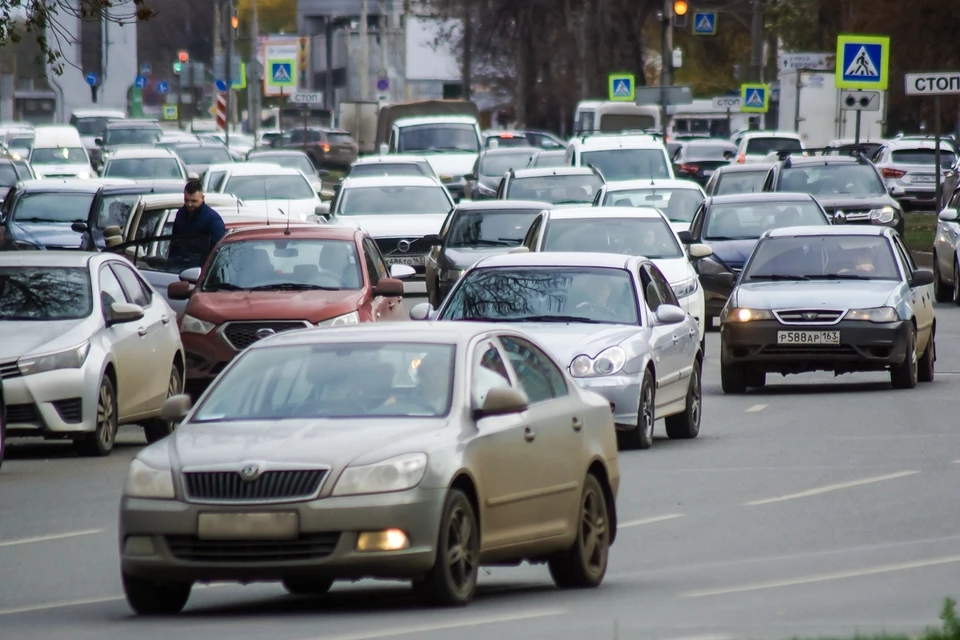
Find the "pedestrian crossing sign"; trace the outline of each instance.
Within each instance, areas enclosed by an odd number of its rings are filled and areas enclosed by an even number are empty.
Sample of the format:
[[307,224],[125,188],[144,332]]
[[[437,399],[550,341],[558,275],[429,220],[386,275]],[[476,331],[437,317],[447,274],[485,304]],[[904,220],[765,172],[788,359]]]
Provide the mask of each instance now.
[[744,113],[768,113],[770,93],[768,84],[742,84],[740,93],[741,107],[740,111]]
[[633,102],[636,98],[636,88],[635,77],[633,74],[621,73],[609,74],[609,101],[626,101]]
[[178,105],[164,105],[162,108],[162,115],[164,120],[178,120]]
[[279,87],[296,87],[296,82],[294,68],[295,64],[294,60],[271,60],[269,66],[269,73],[267,77],[268,86]]
[[886,90],[888,86],[888,71],[890,50],[888,37],[848,35],[839,35],[837,41],[836,68],[836,77],[835,84],[837,88],[864,90]]
[[695,12],[693,21],[694,29],[694,34],[699,35],[716,35],[716,18],[717,14],[714,12]]

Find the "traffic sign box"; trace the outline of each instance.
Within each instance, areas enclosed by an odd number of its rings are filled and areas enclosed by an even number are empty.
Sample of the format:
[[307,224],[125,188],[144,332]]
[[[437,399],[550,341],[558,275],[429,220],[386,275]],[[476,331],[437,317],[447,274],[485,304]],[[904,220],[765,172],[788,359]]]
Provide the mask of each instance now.
[[839,35],[837,39],[836,72],[835,86],[840,89],[883,90],[888,89],[889,73],[890,37],[851,35]]
[[290,95],[290,102],[301,106],[318,105],[323,102],[323,96],[322,92],[298,92]]
[[158,93],[163,94],[167,94],[169,90],[169,86],[167,81],[161,81],[157,83],[157,89]]
[[952,72],[922,73],[911,73],[905,74],[905,95],[915,96],[960,95],[960,71]]
[[609,75],[608,80],[608,99],[611,101],[625,101],[633,102],[636,98],[636,84],[634,75],[626,73],[614,73]]
[[715,35],[717,26],[717,14],[714,12],[695,12],[693,20],[693,33],[696,35]]
[[740,94],[741,105],[740,110],[744,113],[767,113],[769,109],[770,93],[769,85],[765,84],[742,84]]
[[146,77],[141,75],[135,78],[135,87],[142,89],[147,86],[147,81]]
[[178,109],[177,105],[164,105],[162,109],[163,120],[174,120],[178,119]]
[[267,79],[268,85],[276,87],[291,87],[296,86],[296,80],[293,73],[295,60],[269,60],[269,73]]

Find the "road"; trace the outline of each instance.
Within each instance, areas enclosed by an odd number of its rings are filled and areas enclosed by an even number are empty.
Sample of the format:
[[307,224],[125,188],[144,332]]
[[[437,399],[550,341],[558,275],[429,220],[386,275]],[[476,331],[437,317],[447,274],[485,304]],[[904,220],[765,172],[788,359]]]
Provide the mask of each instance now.
[[134,618],[123,600],[119,577],[115,517],[127,465],[144,441],[137,429],[124,429],[118,449],[108,459],[79,459],[64,445],[49,443],[16,447],[0,474],[0,635],[6,640],[62,638],[69,640],[157,640],[169,637],[292,640],[365,640],[396,638],[483,640],[493,634],[502,640],[636,638],[657,640],[743,638],[768,639],[887,630],[916,632],[936,622],[943,597],[957,594],[960,537],[956,527],[955,498],[960,492],[960,438],[954,414],[960,381],[960,307],[939,305],[938,379],[911,391],[891,391],[884,374],[832,377],[820,375],[773,379],[767,389],[734,398],[720,392],[717,332],[709,333],[704,379],[704,419],[700,439],[683,443],[658,438],[652,450],[621,455],[623,479],[618,504],[621,526],[604,585],[595,591],[555,591],[544,566],[484,570],[477,602],[463,610],[418,609],[404,584],[367,582],[339,585],[323,600],[290,596],[277,584],[196,588],[184,614],[175,618]]

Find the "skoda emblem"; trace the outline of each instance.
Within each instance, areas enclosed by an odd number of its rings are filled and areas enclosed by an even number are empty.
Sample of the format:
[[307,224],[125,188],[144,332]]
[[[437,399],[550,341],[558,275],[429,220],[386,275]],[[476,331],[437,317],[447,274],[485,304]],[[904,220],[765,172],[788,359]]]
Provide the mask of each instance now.
[[276,334],[274,329],[267,327],[258,329],[255,333],[255,337],[258,339],[263,339]]
[[400,240],[397,246],[399,251],[405,253],[409,251],[413,243],[409,240]]
[[248,481],[256,479],[259,475],[260,470],[258,466],[254,464],[250,464],[243,467],[240,472],[243,479]]

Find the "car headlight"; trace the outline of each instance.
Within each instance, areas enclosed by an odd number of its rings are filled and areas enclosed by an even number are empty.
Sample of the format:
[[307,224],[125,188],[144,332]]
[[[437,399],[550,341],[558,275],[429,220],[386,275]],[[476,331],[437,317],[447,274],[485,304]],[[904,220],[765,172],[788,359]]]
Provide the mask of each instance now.
[[734,323],[742,323],[760,320],[771,320],[775,319],[771,311],[746,308],[735,308],[726,310],[721,314],[721,323],[727,322]]
[[349,313],[325,320],[317,324],[318,327],[340,326],[349,325],[356,325],[360,323],[359,314],[357,310]]
[[722,273],[729,272],[728,268],[717,260],[711,257],[699,259],[695,264],[699,273],[710,275],[717,275]]
[[888,205],[878,209],[871,210],[870,215],[870,221],[883,224],[891,223],[894,219],[896,214],[896,209],[893,207]]
[[203,335],[207,334],[215,328],[215,323],[208,322],[192,316],[185,314],[182,319],[180,329],[182,333],[194,333]]
[[155,469],[138,459],[134,459],[130,466],[124,489],[124,496],[136,498],[161,499],[175,499],[175,494],[171,469]]
[[453,269],[448,269],[442,271],[440,276],[441,280],[450,281],[456,281],[460,279],[465,272],[465,270]]
[[496,195],[497,191],[480,183],[477,183],[477,188],[479,193],[485,195]]
[[595,359],[583,354],[578,356],[570,363],[570,372],[575,378],[598,377],[613,375],[621,371],[626,363],[626,352],[620,346],[614,346],[603,351]]
[[690,278],[676,283],[670,284],[677,298],[685,298],[697,292],[699,288],[699,280],[697,276],[694,276]]
[[25,357],[18,360],[17,365],[19,370],[22,375],[36,374],[55,370],[70,369],[77,369],[82,366],[89,351],[89,342],[85,342],[79,346],[65,351],[33,357]]
[[425,475],[428,458],[425,453],[414,453],[394,457],[374,464],[347,467],[341,475],[333,491],[333,495],[348,495],[382,493],[401,491],[416,487]]
[[845,320],[855,320],[866,321],[876,323],[887,323],[899,321],[899,315],[894,307],[885,306],[883,307],[860,309],[852,309],[847,312],[844,317]]

